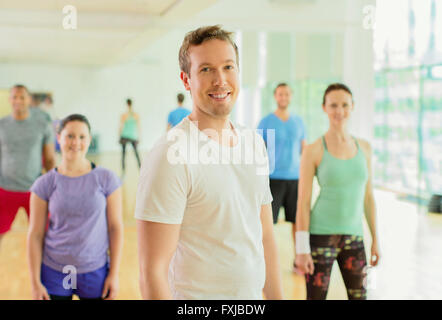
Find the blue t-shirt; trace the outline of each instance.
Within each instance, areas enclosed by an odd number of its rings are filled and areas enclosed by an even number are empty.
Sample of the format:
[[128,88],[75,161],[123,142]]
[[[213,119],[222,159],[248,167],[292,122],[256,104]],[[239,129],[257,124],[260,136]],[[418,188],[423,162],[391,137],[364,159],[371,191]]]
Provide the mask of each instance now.
[[169,113],[168,119],[168,123],[173,127],[180,123],[182,120],[184,118],[190,114],[191,112],[187,109],[183,107],[179,107]]
[[[287,121],[283,121],[272,113],[262,119],[258,126],[258,132],[262,135],[267,147],[269,158],[270,179],[293,180],[299,179],[300,157],[302,142],[306,138],[305,127],[303,121],[299,116],[291,115]],[[272,128],[275,131],[267,131]]]

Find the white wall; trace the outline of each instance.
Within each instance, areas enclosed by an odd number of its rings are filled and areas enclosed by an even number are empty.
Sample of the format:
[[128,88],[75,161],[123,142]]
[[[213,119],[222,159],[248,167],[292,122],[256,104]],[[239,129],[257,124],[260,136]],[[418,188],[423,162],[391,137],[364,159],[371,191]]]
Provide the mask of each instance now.
[[[54,99],[54,105],[58,116],[63,117],[73,113],[81,113],[87,116],[92,125],[93,133],[99,134],[100,151],[106,151],[119,150],[118,137],[119,115],[126,110],[125,99],[131,97],[134,103],[134,110],[140,114],[142,128],[141,149],[147,149],[151,147],[154,141],[164,133],[167,123],[167,115],[169,111],[176,107],[176,94],[180,91],[184,91],[179,79],[179,71],[177,57],[173,60],[168,57],[176,54],[167,50],[163,51],[163,43],[158,48],[154,48],[158,57],[156,61],[132,63],[103,68],[59,66],[55,65],[17,64],[0,64],[0,88],[9,88],[18,82],[27,86],[31,91],[40,92],[52,92]],[[190,105],[189,98],[185,104]]]
[[[177,27],[157,40],[127,64],[102,68],[65,66],[61,65],[13,64],[0,63],[0,88],[8,88],[17,83],[22,83],[28,86],[31,91],[53,92],[57,112],[61,117],[73,113],[82,113],[89,117],[94,133],[100,134],[100,151],[119,150],[118,139],[119,116],[125,109],[125,99],[130,96],[134,102],[134,108],[141,116],[142,130],[141,149],[148,149],[165,131],[168,112],[176,106],[176,93],[185,91],[179,78],[178,51],[185,33],[195,27],[190,25]],[[333,21],[329,21],[330,31],[322,26],[311,31],[298,28],[295,32],[288,24],[285,30],[291,33],[295,44],[295,57],[291,59],[294,63],[286,68],[285,80],[300,79],[310,76],[318,76],[319,69],[331,75],[341,76],[354,92],[357,105],[352,125],[352,133],[370,140],[372,129],[371,121],[374,104],[373,91],[374,81],[371,32],[362,29],[362,7],[373,0],[348,0],[339,3],[347,3],[347,11]],[[260,27],[243,24],[243,51],[242,64],[243,92],[247,94],[246,87],[252,94],[256,85],[259,53],[257,38],[260,31],[267,31],[265,22]],[[327,44],[319,38],[326,31],[337,35],[336,42],[330,43],[330,47],[335,48],[333,52],[327,51]],[[275,67],[281,68],[276,62],[268,62],[266,75],[273,80]],[[245,95],[243,106],[253,105],[254,94]],[[192,21],[203,23],[209,14],[209,10]],[[185,104],[190,110],[192,104],[190,96],[187,92]],[[237,30],[237,25],[232,22],[225,27],[229,30]],[[331,66],[326,68],[313,62],[318,60]],[[281,8],[274,12],[286,17]],[[272,27],[275,31],[283,31],[282,26]],[[245,114],[249,114],[250,109],[244,109]],[[223,22],[215,19],[210,23]],[[271,20],[278,21],[276,16]],[[317,41],[321,46],[315,45]]]
[[352,19],[354,23],[350,24],[345,31],[344,36],[343,65],[343,80],[352,90],[355,102],[355,107],[350,124],[350,131],[357,136],[366,139],[372,143],[374,123],[373,123],[375,99],[374,94],[375,82],[374,61],[373,30],[364,28],[363,21],[364,17],[363,12],[363,8],[369,4],[374,5],[375,0],[348,0],[347,13],[348,20]]

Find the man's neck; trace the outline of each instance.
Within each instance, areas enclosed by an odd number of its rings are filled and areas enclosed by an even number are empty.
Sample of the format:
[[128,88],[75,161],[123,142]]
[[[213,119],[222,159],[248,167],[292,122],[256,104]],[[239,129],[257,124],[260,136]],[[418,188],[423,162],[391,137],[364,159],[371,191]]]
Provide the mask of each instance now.
[[[201,131],[209,132],[213,130],[217,133],[217,137],[212,137],[209,133],[209,137],[221,144],[224,144],[223,141],[233,141],[230,139],[237,135],[236,134],[228,116],[225,118],[216,118],[206,114],[194,107],[192,112],[189,116],[189,120],[193,122],[198,128]],[[229,145],[233,145],[236,143],[229,143]],[[226,135],[228,136],[224,137],[223,138],[223,134]]]
[[279,107],[275,110],[274,114],[279,118],[284,121],[288,119],[290,116],[290,112],[289,114],[288,108],[279,108]]
[[12,115],[13,118],[18,121],[22,121],[27,119],[30,115],[30,111],[28,110],[24,112],[13,112]]

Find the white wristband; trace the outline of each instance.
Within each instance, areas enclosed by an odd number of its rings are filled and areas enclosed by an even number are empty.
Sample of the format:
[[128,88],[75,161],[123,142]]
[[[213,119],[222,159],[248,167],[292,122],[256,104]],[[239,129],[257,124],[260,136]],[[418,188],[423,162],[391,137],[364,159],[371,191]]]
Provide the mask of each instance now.
[[310,233],[306,231],[297,231],[296,234],[296,254],[309,254],[311,253],[310,242]]

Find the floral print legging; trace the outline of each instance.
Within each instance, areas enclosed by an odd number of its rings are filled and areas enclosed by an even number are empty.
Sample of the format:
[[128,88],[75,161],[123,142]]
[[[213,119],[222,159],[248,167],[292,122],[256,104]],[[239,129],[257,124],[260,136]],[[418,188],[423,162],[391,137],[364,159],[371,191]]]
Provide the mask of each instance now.
[[314,265],[314,273],[311,275],[306,274],[307,294],[307,300],[322,300],[326,299],[329,285],[331,272],[334,261],[337,260],[347,291],[349,300],[365,300],[367,293],[365,286],[366,270],[367,265],[364,245],[362,236],[342,235],[310,235],[311,252]]

